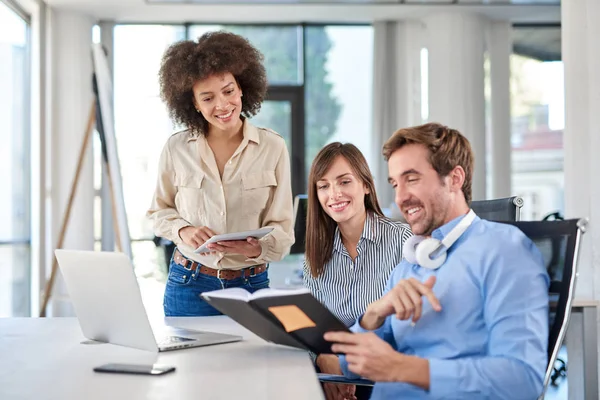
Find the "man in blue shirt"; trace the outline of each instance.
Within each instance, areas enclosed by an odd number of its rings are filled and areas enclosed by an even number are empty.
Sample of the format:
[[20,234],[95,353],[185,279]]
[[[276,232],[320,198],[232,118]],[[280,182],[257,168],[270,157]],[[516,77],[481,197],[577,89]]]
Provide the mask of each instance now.
[[442,240],[458,226],[462,232],[456,241],[447,247],[445,262],[437,269],[420,258],[420,263],[403,260],[392,273],[385,296],[370,305],[352,328],[353,333],[331,332],[324,337],[334,343],[333,351],[345,354],[339,358],[345,375],[355,378],[359,376],[376,381],[371,399],[535,399],[541,394],[547,361],[548,323],[548,279],[541,256],[534,244],[519,230],[512,226],[482,220],[470,213],[471,186],[474,157],[468,140],[457,131],[438,124],[432,124],[398,130],[384,146],[384,156],[388,160],[389,180],[395,190],[395,200],[415,235]]

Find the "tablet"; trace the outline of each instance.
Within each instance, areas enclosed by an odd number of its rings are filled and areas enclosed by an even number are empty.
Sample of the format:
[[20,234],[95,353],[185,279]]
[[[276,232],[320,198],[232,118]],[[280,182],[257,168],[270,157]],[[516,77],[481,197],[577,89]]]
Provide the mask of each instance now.
[[208,244],[213,243],[220,241],[246,240],[247,237],[253,237],[259,239],[265,236],[271,232],[274,228],[270,227],[266,227],[255,230],[246,231],[216,235],[212,237],[195,250],[194,253],[210,252],[210,250],[207,246]]

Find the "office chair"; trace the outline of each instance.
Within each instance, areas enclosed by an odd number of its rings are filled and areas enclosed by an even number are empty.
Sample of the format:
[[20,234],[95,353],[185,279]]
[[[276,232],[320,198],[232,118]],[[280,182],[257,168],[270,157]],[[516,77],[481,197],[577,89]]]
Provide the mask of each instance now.
[[571,312],[571,305],[574,295],[581,236],[586,231],[587,219],[569,219],[571,220],[536,221],[504,222],[516,226],[534,242],[543,256],[550,279],[549,296],[550,300],[548,360],[542,393],[538,399],[543,399],[552,375],[557,356],[565,337]]
[[523,199],[518,196],[512,196],[512,197],[488,200],[479,200],[471,202],[471,207],[480,218],[488,220],[500,222],[511,221],[516,221],[520,220],[520,211],[523,205]]
[[290,254],[305,254],[305,241],[307,218],[308,196],[307,194],[300,194],[295,196],[294,201],[294,229],[295,241],[290,250]]
[[[503,222],[517,227],[534,242],[542,254],[550,278],[549,293],[549,304],[550,308],[549,319],[548,359],[545,375],[543,390],[538,400],[543,399],[553,372],[554,365],[559,351],[563,343],[571,313],[571,305],[575,291],[575,284],[581,236],[586,231],[587,219],[571,219],[569,220],[543,221],[511,221]],[[358,380],[347,379],[343,377],[324,374],[318,374],[320,382],[329,383],[340,383],[362,385],[373,385],[373,383],[362,379]]]

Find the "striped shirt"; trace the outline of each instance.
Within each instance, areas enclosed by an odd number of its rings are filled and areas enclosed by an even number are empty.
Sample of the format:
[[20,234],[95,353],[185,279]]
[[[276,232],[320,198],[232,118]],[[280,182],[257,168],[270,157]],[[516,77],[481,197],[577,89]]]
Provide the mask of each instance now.
[[303,280],[304,284],[320,302],[326,306],[337,318],[348,326],[353,325],[359,316],[363,314],[369,304],[379,299],[383,294],[390,275],[393,270],[402,260],[402,248],[404,243],[412,234],[408,225],[368,212],[363,231],[357,246],[358,257],[353,261],[342,242],[339,227],[335,230],[332,256],[319,277],[315,278],[311,275],[310,269],[305,260],[303,271]]

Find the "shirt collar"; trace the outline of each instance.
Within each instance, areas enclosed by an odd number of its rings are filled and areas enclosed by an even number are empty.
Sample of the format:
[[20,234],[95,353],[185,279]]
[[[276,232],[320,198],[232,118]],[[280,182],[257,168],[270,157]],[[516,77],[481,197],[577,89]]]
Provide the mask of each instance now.
[[259,129],[252,124],[245,118],[243,118],[243,132],[244,140],[255,142],[256,144],[260,144],[260,138],[258,130]]
[[[448,235],[448,233],[467,215],[465,214],[452,220],[438,228],[433,231],[431,236],[436,239],[441,240]],[[471,225],[476,222],[480,217],[476,216]]]
[[334,251],[340,252],[341,253],[345,251],[345,247],[344,246],[341,238],[341,234],[338,226],[337,225],[335,231],[334,236],[334,240],[333,247]]
[[[243,140],[244,146],[248,141],[252,141],[260,145],[260,138],[258,128],[249,122],[246,118],[242,118],[243,126]],[[187,142],[196,141],[199,136],[205,136],[202,134],[193,134],[191,130],[188,130],[188,135]]]
[[377,229],[377,224],[379,221],[379,216],[372,212],[367,212],[367,215],[363,231],[361,238],[367,239],[376,244],[379,242],[379,237]]
[[[232,159],[244,150],[247,146],[250,140],[251,141],[259,145],[260,141],[258,129],[244,118],[243,121],[243,138],[241,143],[231,157]],[[197,141],[199,148],[200,157],[205,160],[215,159],[206,138],[204,135],[195,135],[192,137],[188,137],[188,142],[193,141],[199,140]]]
[[[367,211],[367,215],[365,221],[363,231],[359,240],[359,245],[364,238],[378,245],[380,237],[377,230],[377,224],[379,221],[379,217],[372,212]],[[343,252],[346,251],[345,247],[343,244],[339,227],[336,227],[334,238],[333,249],[339,252]]]

